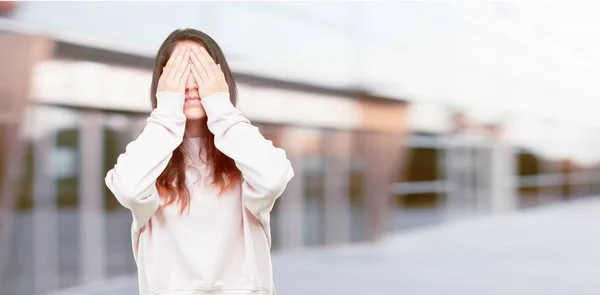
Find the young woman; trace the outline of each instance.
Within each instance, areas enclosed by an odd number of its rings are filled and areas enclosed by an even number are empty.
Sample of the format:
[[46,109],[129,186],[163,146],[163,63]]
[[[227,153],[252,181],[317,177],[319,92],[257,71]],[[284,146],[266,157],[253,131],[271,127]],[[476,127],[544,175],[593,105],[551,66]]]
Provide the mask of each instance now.
[[294,173],[285,152],[263,137],[235,106],[237,96],[236,85],[221,49],[211,37],[195,29],[175,30],[168,36],[157,53],[151,88],[152,111],[142,132],[137,139],[127,145],[125,152],[120,155],[114,168],[107,173],[105,183],[123,206],[131,210],[133,216],[132,235],[134,257],[138,267],[139,290],[141,295],[224,295],[275,294],[273,282],[270,252],[270,213],[275,201],[283,192]]

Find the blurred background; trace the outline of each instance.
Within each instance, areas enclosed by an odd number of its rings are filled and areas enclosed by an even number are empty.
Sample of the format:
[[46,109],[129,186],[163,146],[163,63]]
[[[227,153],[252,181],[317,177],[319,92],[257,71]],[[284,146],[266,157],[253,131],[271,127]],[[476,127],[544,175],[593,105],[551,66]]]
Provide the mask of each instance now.
[[600,75],[600,5],[593,2],[477,2],[19,2],[3,1],[0,10],[0,295],[54,294],[137,294],[130,235],[131,217],[105,186],[103,179],[122,151],[142,130],[150,110],[149,89],[154,55],[165,37],[174,29],[192,27],[208,33],[221,45],[238,81],[241,109],[269,140],[286,150],[297,174],[275,206],[271,222],[276,283],[280,294],[600,294],[595,274],[600,261],[600,200],[600,118],[597,114],[600,94],[597,79]]

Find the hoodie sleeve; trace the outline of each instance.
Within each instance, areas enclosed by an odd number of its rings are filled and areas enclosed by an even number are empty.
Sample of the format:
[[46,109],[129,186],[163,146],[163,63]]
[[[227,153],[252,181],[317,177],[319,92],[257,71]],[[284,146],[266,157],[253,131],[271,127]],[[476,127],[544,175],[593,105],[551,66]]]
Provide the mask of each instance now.
[[106,175],[105,182],[120,204],[132,211],[134,228],[138,230],[145,225],[159,207],[160,201],[155,185],[157,179],[166,167],[174,151],[182,142],[185,129],[186,118],[183,112],[183,107],[185,100],[185,95],[172,92],[158,92],[157,97],[157,106],[146,121],[147,123],[144,129],[137,139],[128,144],[124,153],[119,156],[115,165]]
[[208,117],[208,128],[215,135],[214,143],[216,148],[232,159],[242,174],[243,179],[242,188],[242,200],[246,208],[261,221],[269,223],[269,214],[272,209],[276,199],[282,194],[288,183],[294,176],[294,172],[284,150],[273,146],[271,141],[265,139],[256,127],[252,125],[230,101],[229,93],[221,92],[202,99],[202,103]]

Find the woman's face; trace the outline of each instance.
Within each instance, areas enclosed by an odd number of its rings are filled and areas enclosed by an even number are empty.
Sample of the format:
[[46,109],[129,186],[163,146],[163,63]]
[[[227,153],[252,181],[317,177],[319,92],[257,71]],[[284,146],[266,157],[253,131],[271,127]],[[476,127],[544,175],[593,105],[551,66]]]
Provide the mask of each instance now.
[[[184,108],[184,113],[187,120],[197,120],[206,117],[205,111],[200,101],[201,97],[200,97],[197,84],[192,74],[190,74],[187,80],[185,93],[186,97]],[[175,49],[185,46],[187,48],[195,47],[198,49],[202,47],[199,43],[192,41],[181,41],[176,44]],[[192,65],[191,61],[187,61]]]

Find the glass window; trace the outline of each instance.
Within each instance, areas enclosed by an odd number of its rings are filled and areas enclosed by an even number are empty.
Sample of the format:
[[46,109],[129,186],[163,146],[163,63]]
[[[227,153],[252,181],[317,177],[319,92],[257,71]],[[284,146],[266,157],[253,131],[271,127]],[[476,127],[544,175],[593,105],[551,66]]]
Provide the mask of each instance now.
[[[440,166],[438,152],[438,150],[433,148],[422,148],[418,147],[409,149],[406,166],[399,167],[396,181],[413,182],[427,182],[439,180],[438,170]],[[399,196],[397,206],[404,208],[429,208],[436,207],[440,202],[438,194],[434,192],[426,192],[422,193],[412,193]]]
[[33,207],[33,174],[34,170],[33,163],[33,146],[29,138],[22,138],[22,145],[24,150],[22,156],[21,174],[18,181],[17,196],[13,206],[13,209],[17,214],[31,211]]
[[303,145],[303,154],[301,158],[302,162],[304,181],[304,205],[305,215],[304,219],[305,227],[305,246],[323,245],[325,241],[324,236],[324,186],[324,159],[323,132],[319,129],[307,129],[302,130],[302,138],[299,138],[298,143]]
[[79,133],[78,126],[72,126],[56,131],[56,145],[51,155],[52,173],[57,182],[57,204],[59,209],[76,209],[78,205],[79,165],[79,152],[78,147]]
[[[48,271],[52,270],[52,275],[56,276],[58,287],[68,287],[79,283],[79,243],[78,212],[77,207],[79,199],[79,114],[77,110],[61,107],[37,105],[32,105],[27,108],[23,118],[22,132],[21,136],[23,149],[21,171],[18,187],[17,196],[13,205],[11,244],[11,269],[17,270],[17,280],[10,280],[9,288],[14,288],[15,294],[25,294],[33,286],[30,282],[34,280],[32,268],[36,267],[33,254],[40,243],[49,245],[49,251],[55,250],[56,262],[56,270],[53,265],[48,265]],[[37,227],[48,234],[41,236],[33,236]]]
[[[57,223],[58,258],[59,288],[65,288],[79,284],[80,262],[79,256],[72,253],[79,253],[80,248],[79,239],[79,216],[78,211],[79,197],[79,172],[80,168],[79,157],[79,123],[80,117],[77,110],[65,108],[54,107],[46,110],[44,116],[34,118],[58,123],[54,130],[49,130],[47,136],[55,137],[54,147],[50,147],[49,159],[52,177],[56,184],[56,200],[58,224]],[[49,121],[61,117],[55,121]]]
[[[540,171],[540,167],[539,160],[533,153],[523,150],[518,153],[518,176],[537,176]],[[519,201],[520,207],[529,207],[533,206],[538,203],[539,199],[539,188],[535,185],[531,185],[533,186],[521,187],[518,189],[519,193]],[[569,186],[565,186],[565,189],[569,190]]]
[[350,165],[350,176],[348,192],[350,199],[351,220],[350,233],[350,237],[351,241],[362,241],[367,239],[366,231],[365,200],[364,184],[365,170],[365,160],[364,155],[365,153],[361,141],[360,132],[355,132],[352,137],[352,141]]

